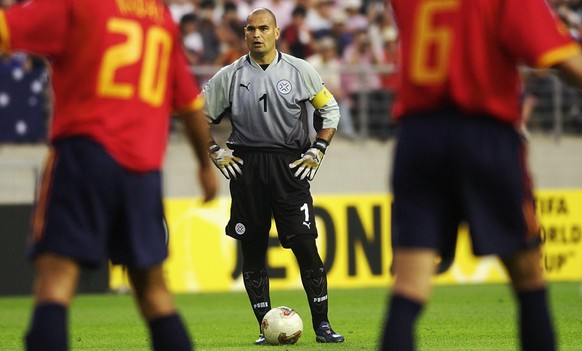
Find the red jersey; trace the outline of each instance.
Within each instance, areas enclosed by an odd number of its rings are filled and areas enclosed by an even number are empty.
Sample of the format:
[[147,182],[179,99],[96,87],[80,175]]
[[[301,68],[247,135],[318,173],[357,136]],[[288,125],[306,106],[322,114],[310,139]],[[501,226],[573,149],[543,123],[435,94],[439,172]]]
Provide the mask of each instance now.
[[434,110],[454,105],[464,113],[489,115],[511,123],[518,121],[520,117],[519,99],[521,88],[517,65],[523,63],[540,68],[550,67],[577,54],[581,48],[569,37],[567,29],[556,19],[545,0],[391,0],[399,30],[402,54],[401,78],[394,112],[397,118],[410,113]]
[[168,136],[170,118],[172,110],[201,109],[204,101],[199,96],[200,89],[188,69],[176,26],[162,0],[30,0],[0,12],[0,49],[27,52],[46,56],[51,62],[54,99],[54,115],[52,119],[50,137],[51,141],[66,137],[79,135],[86,136],[98,142],[124,167],[138,172],[161,169]]

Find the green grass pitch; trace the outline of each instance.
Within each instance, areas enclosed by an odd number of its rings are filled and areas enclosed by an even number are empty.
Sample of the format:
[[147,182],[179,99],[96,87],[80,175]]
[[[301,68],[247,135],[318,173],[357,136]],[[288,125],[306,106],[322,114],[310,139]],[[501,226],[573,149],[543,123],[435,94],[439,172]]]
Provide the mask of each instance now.
[[[511,293],[507,285],[486,284],[482,285],[436,286],[431,302],[425,310],[418,326],[418,349],[430,351],[479,350],[519,350],[516,336],[515,309]],[[304,292],[300,290],[286,291],[273,291],[272,296],[272,305],[287,305],[297,310],[304,320],[304,334],[296,345],[280,346],[276,350],[376,350],[386,308],[388,289],[367,288],[363,289],[331,289],[330,294],[330,319],[335,330],[346,337],[345,343],[334,345],[317,344],[310,323],[310,316]],[[70,336],[72,350],[129,350],[134,351],[149,350],[147,332],[137,313],[130,295],[80,295],[75,301],[70,316],[71,327]],[[256,350],[260,347],[251,344],[258,335],[258,330],[246,296],[243,292],[230,293],[204,293],[176,295],[176,300],[194,338],[197,350]],[[580,293],[580,283],[551,283],[550,295],[560,351],[581,350],[582,312],[582,297]],[[22,335],[29,320],[31,299],[27,297],[0,297],[0,350],[22,350]]]

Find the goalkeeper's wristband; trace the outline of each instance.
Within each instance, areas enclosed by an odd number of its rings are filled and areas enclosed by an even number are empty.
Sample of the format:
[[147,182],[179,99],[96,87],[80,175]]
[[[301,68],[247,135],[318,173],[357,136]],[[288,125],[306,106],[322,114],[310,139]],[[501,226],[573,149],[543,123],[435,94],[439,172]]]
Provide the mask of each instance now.
[[316,139],[312,145],[312,148],[315,148],[319,150],[324,154],[329,144],[327,141],[321,138],[316,138]]

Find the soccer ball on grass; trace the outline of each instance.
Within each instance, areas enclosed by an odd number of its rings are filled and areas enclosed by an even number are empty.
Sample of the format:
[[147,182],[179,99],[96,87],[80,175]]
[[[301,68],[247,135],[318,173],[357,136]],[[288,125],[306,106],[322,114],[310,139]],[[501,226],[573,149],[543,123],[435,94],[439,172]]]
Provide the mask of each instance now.
[[270,310],[264,317],[261,324],[263,334],[268,343],[272,345],[289,344],[295,344],[302,335],[303,325],[301,317],[291,308],[284,306],[280,306]]

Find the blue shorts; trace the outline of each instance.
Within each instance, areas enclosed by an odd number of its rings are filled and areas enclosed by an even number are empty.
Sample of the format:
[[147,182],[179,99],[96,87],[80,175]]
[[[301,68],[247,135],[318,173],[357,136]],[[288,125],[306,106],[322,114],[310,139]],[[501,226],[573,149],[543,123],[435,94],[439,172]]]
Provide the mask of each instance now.
[[111,259],[112,263],[138,268],[144,268],[161,263],[167,256],[167,233],[163,211],[161,184],[161,176],[159,171],[140,173],[129,171],[112,159],[102,146],[85,137],[65,138],[55,143],[49,154],[34,215],[30,249],[31,259],[43,252],[50,252],[72,258],[83,266],[96,267]]
[[312,198],[309,183],[306,179],[300,180],[294,176],[295,170],[289,169],[289,164],[299,158],[299,154],[294,152],[240,152],[234,153],[244,160],[243,175],[230,181],[230,190],[232,199],[229,223],[226,227],[226,234],[236,239],[252,241],[268,239],[273,217],[281,244],[285,248],[291,247],[287,236],[302,235],[317,237],[317,232]]
[[394,247],[420,247],[433,248],[441,252],[445,251],[455,242],[459,224],[464,221],[468,223],[475,255],[508,254],[539,244],[540,235],[535,213],[531,177],[526,164],[526,148],[522,139],[512,125],[487,117],[463,115],[455,111],[444,111],[440,113],[405,116],[402,121],[395,153],[392,183],[394,198],[393,227],[395,238]]

